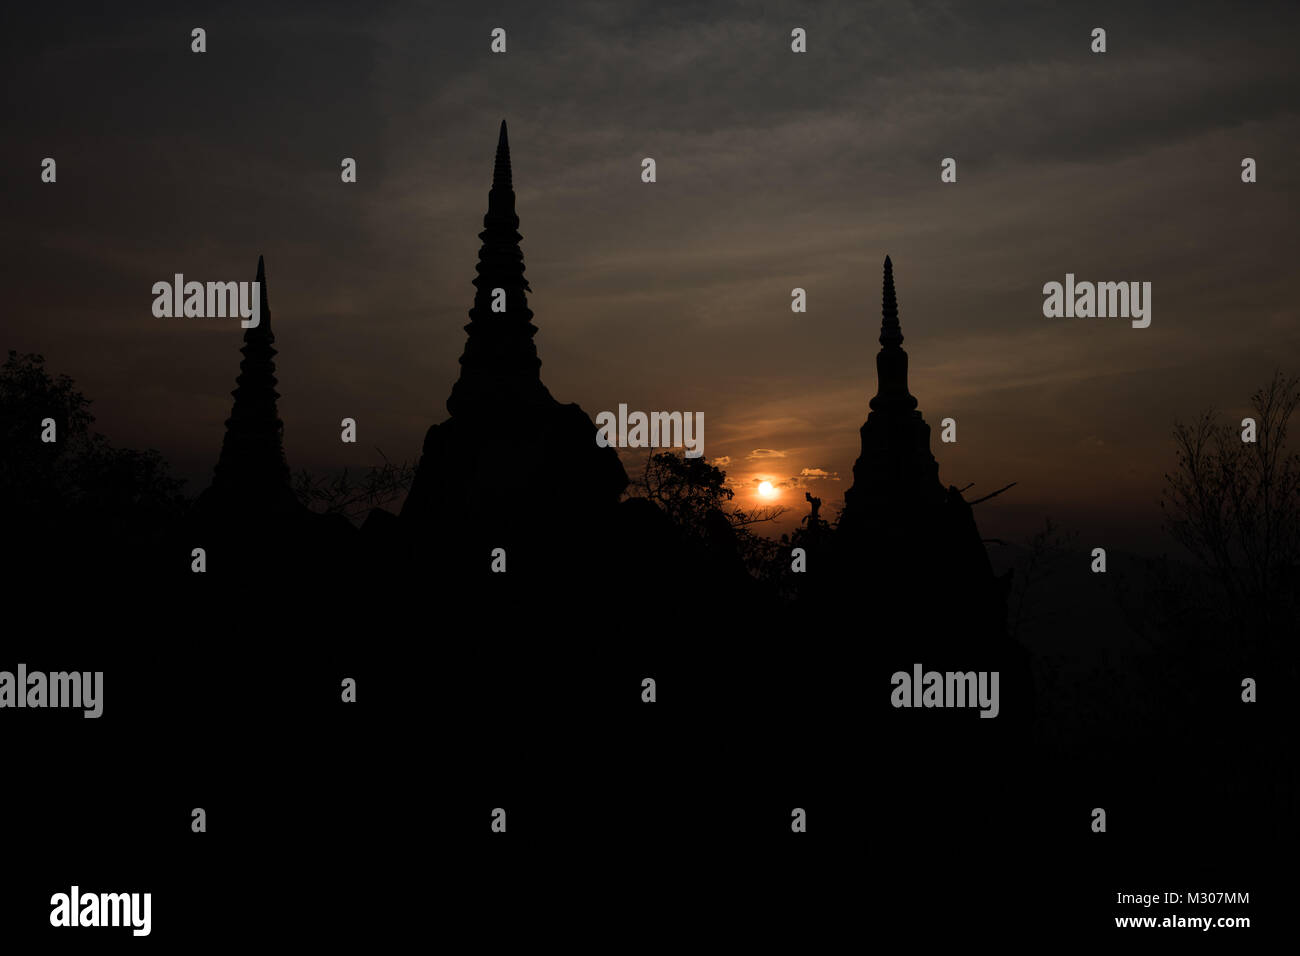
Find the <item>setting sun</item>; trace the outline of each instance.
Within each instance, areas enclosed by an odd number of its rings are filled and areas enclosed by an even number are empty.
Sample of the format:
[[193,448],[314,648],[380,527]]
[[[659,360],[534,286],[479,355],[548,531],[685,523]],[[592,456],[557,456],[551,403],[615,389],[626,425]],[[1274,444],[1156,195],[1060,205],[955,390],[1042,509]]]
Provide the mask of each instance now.
[[775,497],[778,493],[770,481],[762,481],[758,487],[758,492],[760,496],[768,498]]

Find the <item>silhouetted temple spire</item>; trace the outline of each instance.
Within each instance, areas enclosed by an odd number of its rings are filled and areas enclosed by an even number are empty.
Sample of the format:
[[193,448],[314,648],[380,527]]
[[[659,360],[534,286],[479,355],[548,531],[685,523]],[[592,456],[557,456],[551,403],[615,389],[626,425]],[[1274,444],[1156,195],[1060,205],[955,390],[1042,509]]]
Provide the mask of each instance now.
[[278,414],[274,357],[277,353],[272,332],[263,257],[259,256],[256,280],[260,288],[260,320],[258,325],[245,330],[240,368],[231,415],[225,422],[226,430],[219,459],[214,472],[213,488],[223,492],[233,492],[244,495],[261,493],[271,500],[289,486],[289,471],[283,448],[283,423]]
[[[880,347],[876,358],[878,389],[860,433],[862,449],[853,467],[853,483],[846,493],[834,540],[840,585],[850,606],[872,610],[870,617],[884,635],[900,625],[908,628],[907,639],[890,652],[914,660],[913,628],[918,636],[928,628],[927,647],[964,648],[970,639],[997,641],[1005,638],[1006,610],[1004,585],[996,580],[970,506],[955,487],[942,485],[930,445],[931,431],[908,388],[908,356],[901,346],[903,342],[891,258],[884,258]],[[876,607],[862,603],[858,596],[865,585],[879,596]]]
[[[574,542],[605,532],[628,480],[615,448],[598,444],[595,424],[578,404],[557,402],[540,379],[540,366],[526,294],[531,291],[524,274],[506,123],[501,122],[474,286],[476,290],[458,378],[446,403],[450,417],[428,429],[416,475],[400,513],[405,527],[434,540],[451,539],[510,548],[511,560],[535,547],[535,560],[551,564],[558,539]],[[462,575],[469,566],[458,560],[440,565],[433,573]],[[429,548],[429,561],[442,561],[443,547]]]
[[525,293],[532,291],[524,275],[523,255],[521,251],[506,124],[501,121],[487,212],[484,219],[475,284],[476,292],[469,324],[465,326],[468,337],[460,362],[462,371],[446,404],[453,416],[553,400],[540,381],[540,362],[533,339],[536,331]]
[[938,466],[930,450],[930,430],[917,407],[918,401],[909,393],[907,381],[908,355],[901,347],[902,339],[891,259],[885,257],[882,293],[881,347],[876,357],[878,391],[870,401],[871,412],[860,430],[862,450],[853,468],[854,482],[845,495],[845,504],[839,527],[849,536],[868,533],[876,521],[897,521],[913,503],[934,504],[942,500],[943,488],[937,477]]
[[877,394],[869,403],[871,408],[886,411],[910,411],[918,406],[917,400],[909,394],[907,380],[908,360],[907,353],[900,347],[903,341],[894,284],[891,260],[887,255],[884,262],[884,273],[882,295],[882,325],[879,340],[882,347],[877,356],[878,389]]

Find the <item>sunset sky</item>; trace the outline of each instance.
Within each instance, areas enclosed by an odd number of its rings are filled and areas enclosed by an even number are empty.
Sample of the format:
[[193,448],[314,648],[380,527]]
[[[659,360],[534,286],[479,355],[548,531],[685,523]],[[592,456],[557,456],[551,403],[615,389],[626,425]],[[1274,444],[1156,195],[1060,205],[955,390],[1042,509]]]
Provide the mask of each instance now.
[[[130,14],[120,8],[72,4],[6,14],[3,258],[6,295],[1,348],[41,353],[95,400],[96,427],[120,445],[158,448],[196,493],[208,483],[230,407],[242,333],[236,319],[155,319],[150,286],[161,279],[249,280],[265,254],[289,465],[320,471],[416,457],[457,376],[499,121],[506,118],[543,381],[560,402],[578,402],[591,416],[608,409],[703,411],[706,456],[723,463],[742,505],[792,504],[783,531],[806,512],[805,487],[835,513],[847,488],[875,378],[882,258],[892,256],[912,392],[931,427],[942,480],[980,496],[1014,480],[1016,488],[976,509],[984,536],[1023,539],[1048,515],[1099,543],[1151,552],[1172,546],[1156,532],[1161,474],[1173,467],[1172,424],[1212,404],[1237,421],[1275,368],[1300,372],[1296,290],[1297,212],[1296,4],[1133,4],[653,3],[335,5],[280,12],[241,3]],[[1045,319],[1042,286],[1069,273],[1081,280],[1152,282],[1152,326],[1134,330],[1126,319]],[[358,420],[359,444],[338,442],[340,418]],[[939,443],[942,418],[958,420],[958,443]],[[340,183],[341,158],[357,159],[358,183]],[[507,53],[489,53],[491,29],[507,29]],[[1258,183],[1241,183],[1242,157],[1258,160]],[[791,288],[807,289],[808,313],[791,313]],[[206,28],[208,53],[189,52],[194,26]],[[790,52],[792,28],[807,29],[808,53]],[[942,158],[957,159],[958,182],[940,183]],[[1090,32],[1107,29],[1108,53],[1090,53]],[[57,183],[40,183],[40,161],[57,159]],[[641,183],[641,158],[656,159],[658,182]],[[759,499],[763,479],[781,494]]]

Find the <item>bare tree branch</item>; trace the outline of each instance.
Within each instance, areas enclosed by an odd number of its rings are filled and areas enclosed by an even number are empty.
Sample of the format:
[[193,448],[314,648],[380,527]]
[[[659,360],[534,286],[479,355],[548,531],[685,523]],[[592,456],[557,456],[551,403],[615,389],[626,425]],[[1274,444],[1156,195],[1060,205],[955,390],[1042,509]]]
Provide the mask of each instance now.
[[1015,486],[1019,482],[1013,482],[987,495],[969,502],[970,505],[975,505],[992,498]]

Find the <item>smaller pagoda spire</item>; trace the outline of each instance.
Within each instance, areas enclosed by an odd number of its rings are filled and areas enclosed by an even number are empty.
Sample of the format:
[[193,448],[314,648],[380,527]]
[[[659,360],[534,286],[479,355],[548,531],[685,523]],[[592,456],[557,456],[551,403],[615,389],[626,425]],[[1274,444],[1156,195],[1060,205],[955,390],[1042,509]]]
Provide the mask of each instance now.
[[264,260],[259,256],[256,279],[260,290],[260,312],[258,325],[245,330],[239,376],[232,395],[234,399],[231,415],[225,422],[226,430],[219,459],[214,472],[214,487],[244,493],[278,490],[289,486],[289,471],[283,447],[283,423],[278,414],[275,368],[275,337],[271,328]]
[[886,256],[883,269],[882,304],[882,321],[879,341],[882,347],[877,356],[878,391],[869,404],[874,411],[896,411],[909,412],[916,409],[918,402],[909,392],[907,383],[908,355],[900,346],[903,341],[890,257]]

